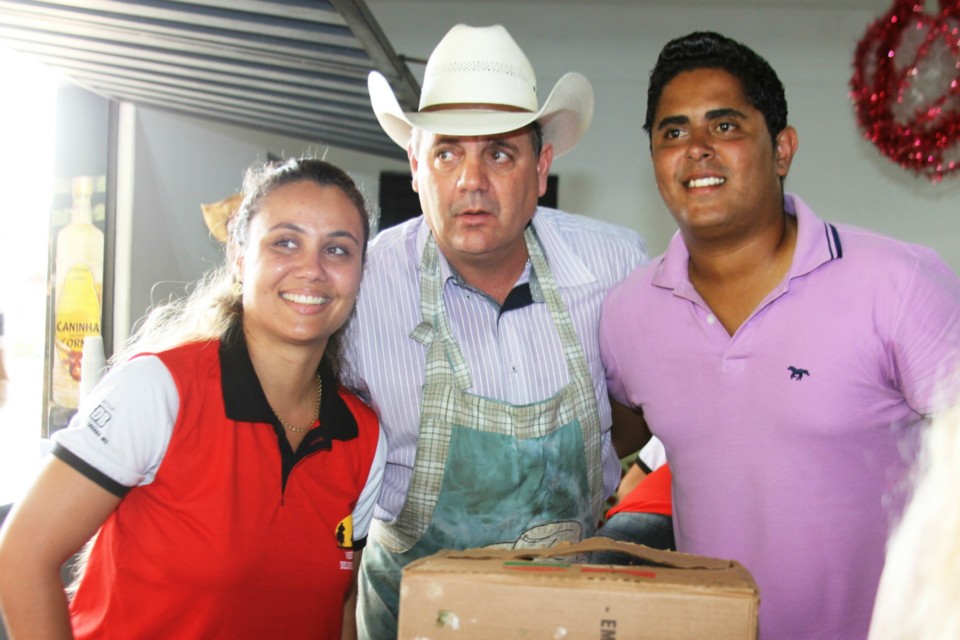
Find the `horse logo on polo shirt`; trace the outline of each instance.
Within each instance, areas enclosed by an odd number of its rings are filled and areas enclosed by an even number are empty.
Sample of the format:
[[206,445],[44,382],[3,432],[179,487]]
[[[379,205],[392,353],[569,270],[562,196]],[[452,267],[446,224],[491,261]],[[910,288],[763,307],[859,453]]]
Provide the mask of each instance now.
[[802,380],[804,376],[809,376],[810,372],[806,369],[798,368],[794,366],[788,366],[788,370],[791,372],[790,379],[799,381]]

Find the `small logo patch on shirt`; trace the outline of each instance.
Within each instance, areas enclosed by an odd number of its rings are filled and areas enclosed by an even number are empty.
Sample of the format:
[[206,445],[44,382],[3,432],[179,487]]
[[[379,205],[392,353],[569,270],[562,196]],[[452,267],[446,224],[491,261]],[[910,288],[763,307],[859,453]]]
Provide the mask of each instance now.
[[104,432],[104,430],[110,421],[112,416],[108,409],[102,403],[92,410],[88,416],[86,425],[97,437],[102,443],[107,444],[109,441]]
[[339,548],[346,549],[352,549],[353,545],[352,522],[352,515],[348,515],[338,523],[335,533]]
[[800,368],[793,366],[789,366],[788,369],[791,372],[790,379],[800,381],[806,376],[811,375],[809,371],[805,369]]

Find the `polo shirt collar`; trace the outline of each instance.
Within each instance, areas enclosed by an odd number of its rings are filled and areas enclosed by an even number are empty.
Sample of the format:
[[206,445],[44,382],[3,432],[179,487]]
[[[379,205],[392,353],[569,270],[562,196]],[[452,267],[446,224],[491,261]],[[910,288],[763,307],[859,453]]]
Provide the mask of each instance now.
[[[838,230],[834,226],[824,222],[797,196],[790,193],[785,193],[785,211],[790,215],[796,216],[798,225],[797,243],[788,277],[790,279],[809,273],[826,263],[842,257],[842,246]],[[678,295],[699,297],[689,280],[688,264],[689,254],[681,233],[677,231],[671,239],[667,249],[657,265],[652,281],[655,286],[674,290]]]
[[788,213],[796,216],[798,223],[798,234],[796,246],[789,276],[791,278],[802,276],[833,260],[843,258],[843,249],[839,232],[835,226],[821,220],[803,200],[794,194],[786,193],[785,198],[785,209]]
[[[237,321],[224,336],[220,343],[219,352],[221,367],[221,384],[226,415],[229,419],[239,423],[266,423],[282,428],[267,400],[253,367],[242,331],[242,322]],[[339,385],[335,378],[322,371],[321,377],[324,390],[320,410],[321,425],[318,431],[326,440],[350,440],[358,436],[358,427],[354,416],[338,393]]]
[[664,254],[660,258],[656,265],[652,280],[653,285],[663,288],[677,290],[689,285],[689,274],[688,269],[689,253],[680,231],[678,230],[673,235]]

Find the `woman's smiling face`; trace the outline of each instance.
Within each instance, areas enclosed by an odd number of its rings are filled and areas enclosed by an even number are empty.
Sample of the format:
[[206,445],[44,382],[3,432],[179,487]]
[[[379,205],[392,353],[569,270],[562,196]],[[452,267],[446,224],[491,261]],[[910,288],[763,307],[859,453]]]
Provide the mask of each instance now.
[[348,196],[337,186],[320,186],[313,182],[305,180],[277,187],[261,200],[259,208],[250,220],[248,240],[238,265],[243,287],[244,327],[250,337],[294,343],[318,343],[325,348],[328,338],[346,322],[355,305],[362,277],[364,233],[361,214]]

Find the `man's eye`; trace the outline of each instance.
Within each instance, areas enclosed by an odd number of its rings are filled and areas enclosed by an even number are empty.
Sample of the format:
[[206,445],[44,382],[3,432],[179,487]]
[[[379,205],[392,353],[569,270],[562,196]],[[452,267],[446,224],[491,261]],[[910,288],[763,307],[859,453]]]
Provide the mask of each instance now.
[[670,139],[670,140],[679,138],[681,135],[681,130],[677,129],[668,129],[665,133],[665,138]]
[[730,132],[736,128],[734,123],[728,122],[720,122],[717,127],[719,131],[724,132]]

